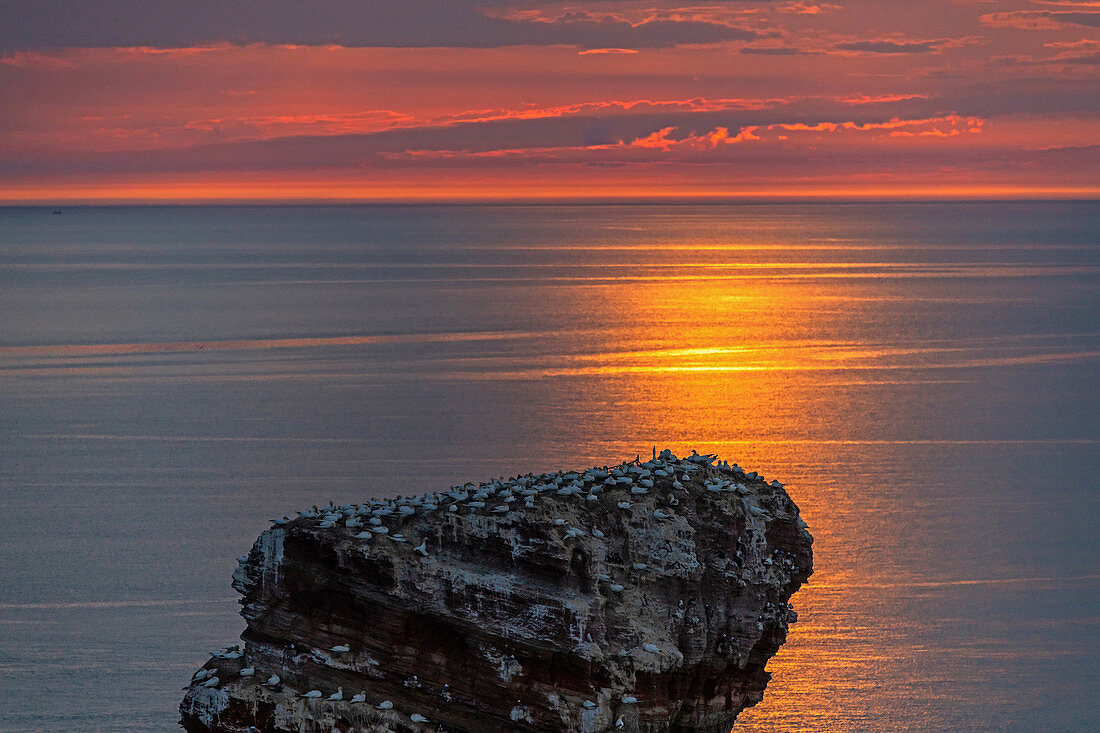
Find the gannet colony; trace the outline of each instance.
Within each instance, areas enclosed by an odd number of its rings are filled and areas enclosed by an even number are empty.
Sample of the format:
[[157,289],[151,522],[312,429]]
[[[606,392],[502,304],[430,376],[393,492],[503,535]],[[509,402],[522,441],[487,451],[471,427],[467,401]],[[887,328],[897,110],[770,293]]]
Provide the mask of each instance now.
[[181,705],[182,725],[190,733],[317,732],[674,731],[729,732],[739,711],[760,701],[769,677],[764,665],[783,642],[796,614],[787,601],[812,572],[812,538],[782,484],[704,454],[678,458],[667,449],[650,460],[473,483],[422,496],[307,509],[263,532],[233,575],[233,585],[243,596],[244,644],[220,649],[192,678]]

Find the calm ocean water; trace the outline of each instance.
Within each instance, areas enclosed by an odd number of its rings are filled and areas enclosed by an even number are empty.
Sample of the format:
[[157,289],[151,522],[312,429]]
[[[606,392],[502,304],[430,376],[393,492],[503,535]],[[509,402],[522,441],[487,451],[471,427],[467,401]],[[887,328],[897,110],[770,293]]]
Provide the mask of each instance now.
[[1099,731],[1100,725],[1100,204],[1096,203],[682,206],[133,208],[0,208],[0,731],[172,731],[182,687],[212,649],[233,643],[243,627],[228,576],[269,519],[315,503],[408,493],[496,475],[600,464],[663,447],[711,451],[785,481],[815,537],[816,575],[793,599],[801,618],[770,667],[775,676],[761,705],[742,714],[735,731]]

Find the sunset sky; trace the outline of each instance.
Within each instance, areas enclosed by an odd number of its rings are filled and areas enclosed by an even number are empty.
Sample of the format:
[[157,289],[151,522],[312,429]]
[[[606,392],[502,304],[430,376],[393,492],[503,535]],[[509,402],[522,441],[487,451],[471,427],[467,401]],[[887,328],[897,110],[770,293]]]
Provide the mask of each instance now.
[[496,198],[843,195],[894,196],[1100,196],[1100,0],[731,0],[694,5],[669,2],[530,3],[501,0],[270,0],[8,0],[0,2],[0,201],[381,200]]

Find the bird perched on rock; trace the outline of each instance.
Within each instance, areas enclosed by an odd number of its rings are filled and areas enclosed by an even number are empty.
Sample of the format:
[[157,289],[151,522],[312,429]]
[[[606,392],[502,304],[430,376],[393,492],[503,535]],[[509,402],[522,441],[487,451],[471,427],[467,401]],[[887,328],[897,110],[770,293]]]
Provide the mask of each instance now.
[[350,651],[350,647],[347,645],[335,645],[331,647],[330,646],[330,650],[337,653],[346,653]]
[[382,710],[389,710],[393,708],[393,704],[390,700],[386,700],[379,703],[375,708]]
[[425,723],[429,722],[426,717],[418,713],[413,713],[409,718],[414,722],[421,723]]
[[314,689],[300,695],[301,698],[316,699],[322,697],[322,691]]
[[343,694],[342,687],[339,687],[337,692],[333,693],[328,696],[328,700],[336,702],[343,700]]
[[366,695],[364,690],[362,692],[355,694],[350,700],[351,703],[364,703],[366,700]]

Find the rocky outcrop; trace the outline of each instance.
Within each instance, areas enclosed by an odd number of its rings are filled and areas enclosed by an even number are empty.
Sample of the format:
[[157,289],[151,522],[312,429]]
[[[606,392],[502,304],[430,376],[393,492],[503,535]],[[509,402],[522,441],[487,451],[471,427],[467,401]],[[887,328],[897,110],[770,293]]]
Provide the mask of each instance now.
[[243,646],[220,650],[195,676],[181,705],[182,726],[193,733],[345,731],[729,731],[739,711],[760,701],[769,677],[764,665],[783,642],[795,614],[787,601],[812,572],[811,537],[782,485],[704,455],[678,459],[667,451],[650,461],[471,484],[420,497],[307,510],[264,531],[234,575],[247,625]]

